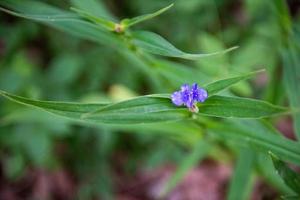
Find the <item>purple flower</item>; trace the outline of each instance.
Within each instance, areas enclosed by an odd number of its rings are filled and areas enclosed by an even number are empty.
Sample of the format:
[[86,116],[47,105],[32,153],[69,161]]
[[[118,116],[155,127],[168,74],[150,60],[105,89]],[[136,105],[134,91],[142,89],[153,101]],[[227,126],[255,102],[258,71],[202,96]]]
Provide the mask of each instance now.
[[190,86],[187,84],[182,85],[180,91],[175,91],[171,96],[172,102],[177,106],[179,106],[184,105],[188,107],[190,111],[194,112],[198,112],[198,109],[196,105],[197,102],[203,102],[207,99],[208,95],[207,91],[205,89],[201,88],[198,87],[197,83],[195,83],[191,86]]

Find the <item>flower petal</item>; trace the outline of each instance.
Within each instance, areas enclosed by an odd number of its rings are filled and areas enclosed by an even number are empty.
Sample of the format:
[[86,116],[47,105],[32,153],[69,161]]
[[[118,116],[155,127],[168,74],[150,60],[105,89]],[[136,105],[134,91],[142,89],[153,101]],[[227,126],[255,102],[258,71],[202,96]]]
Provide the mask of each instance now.
[[192,86],[191,92],[192,94],[192,99],[195,101],[197,101],[199,97],[199,91],[197,83],[194,83]]
[[182,92],[186,91],[190,91],[190,86],[188,84],[184,84],[181,86],[181,90]]
[[180,106],[185,103],[183,102],[182,97],[182,93],[179,91],[174,92],[171,96],[171,97],[173,104],[178,105],[176,106]]
[[182,99],[182,100],[185,105],[190,101],[191,101],[191,93],[189,87],[190,86],[186,87],[189,89],[184,88],[186,89],[181,91]]
[[194,102],[192,98],[190,98],[186,103],[185,101],[185,105],[189,108],[192,108],[194,106]]
[[197,101],[199,102],[203,102],[208,98],[208,94],[206,90],[202,88],[199,88],[198,91],[198,97]]

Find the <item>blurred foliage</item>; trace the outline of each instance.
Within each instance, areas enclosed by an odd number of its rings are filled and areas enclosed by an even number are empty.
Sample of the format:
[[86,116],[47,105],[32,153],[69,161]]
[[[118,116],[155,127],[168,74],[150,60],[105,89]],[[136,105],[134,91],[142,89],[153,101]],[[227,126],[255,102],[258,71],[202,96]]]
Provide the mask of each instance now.
[[[299,110],[300,102],[299,83],[300,29],[299,4],[295,1],[245,0],[241,1],[221,0],[210,1],[206,0],[157,0],[153,1],[137,0],[118,1],[92,0],[85,1],[77,0],[66,1],[52,0],[39,1],[67,10],[72,6],[87,10],[93,14],[108,19],[127,18],[153,12],[174,2],[173,8],[157,17],[137,25],[134,29],[151,30],[168,39],[175,46],[188,52],[212,52],[221,51],[233,46],[240,46],[237,50],[226,54],[202,58],[196,61],[185,60],[174,58],[148,57],[154,62],[155,70],[149,70],[143,62],[129,52],[122,52],[122,48],[105,41],[101,44],[93,38],[89,41],[32,21],[15,17],[0,11],[0,89],[15,94],[34,99],[80,102],[85,103],[114,102],[145,94],[172,92],[182,84],[196,82],[201,85],[235,75],[263,68],[267,70],[250,81],[243,81],[220,93],[225,95],[258,98],[277,105],[288,106]],[[266,133],[279,138],[279,133],[275,128],[277,123],[287,116],[281,116],[264,120],[253,120],[247,123],[242,120],[226,120],[224,125],[217,126],[219,119],[203,117],[197,124],[186,121],[175,123],[163,123],[144,125],[88,125],[22,106],[0,98],[0,143],[1,165],[6,182],[13,183],[19,181],[33,169],[42,169],[52,171],[66,169],[73,175],[77,188],[75,194],[79,199],[114,199],[118,193],[119,176],[123,176],[123,181],[144,170],[152,170],[169,163],[177,165],[179,170],[161,192],[171,191],[190,169],[203,159],[213,159],[219,163],[229,165],[236,162],[231,182],[227,190],[228,199],[248,199],[256,180],[263,180],[281,195],[294,195],[293,191],[286,185],[275,171],[268,153],[269,146],[256,146]],[[288,151],[293,151],[292,147],[288,148],[291,141],[282,139],[283,143],[271,145],[284,155]],[[300,121],[299,112],[293,113],[295,139],[300,137]],[[214,144],[208,149],[207,144],[203,145],[203,137]],[[261,133],[256,138],[256,143],[248,139],[256,133]],[[296,160],[297,154],[283,158],[292,161]],[[259,151],[250,151],[248,146]]]

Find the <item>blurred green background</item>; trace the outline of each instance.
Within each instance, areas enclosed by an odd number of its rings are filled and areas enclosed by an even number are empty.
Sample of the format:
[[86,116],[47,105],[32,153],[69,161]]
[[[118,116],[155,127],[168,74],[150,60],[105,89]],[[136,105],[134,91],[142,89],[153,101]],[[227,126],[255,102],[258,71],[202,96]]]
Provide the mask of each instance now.
[[[36,99],[78,102],[110,102],[122,100],[139,95],[161,92],[172,92],[184,82],[193,82],[192,78],[186,79],[190,73],[202,77],[198,82],[202,84],[231,75],[263,68],[267,70],[250,82],[241,82],[225,93],[248,97],[263,99],[275,104],[287,105],[286,92],[283,88],[283,63],[286,43],[300,43],[300,33],[299,1],[292,0],[285,2],[291,16],[293,25],[289,25],[280,11],[280,1],[260,0],[173,0],[111,0],[99,1],[95,11],[115,16],[120,19],[152,12],[174,2],[175,7],[158,17],[139,25],[138,29],[148,30],[158,33],[166,38],[178,48],[190,52],[210,52],[222,50],[237,45],[239,49],[221,56],[205,58],[195,62],[169,58],[175,68],[163,68],[159,75],[166,84],[159,87],[154,87],[147,73],[115,49],[77,38],[57,30],[29,20],[16,18],[0,11],[0,89],[23,96]],[[84,126],[79,123],[9,102],[0,98],[0,199],[133,199],[159,199],[162,190],[177,166],[186,161],[186,167],[182,167],[185,178],[163,198],[168,199],[225,199],[228,190],[237,152],[222,142],[215,146],[202,162],[193,162],[203,155],[192,148],[202,132],[192,125],[173,124],[130,126],[110,126],[96,125]],[[275,199],[288,190],[282,186],[275,185],[264,179],[254,167],[249,176],[250,180],[246,199]],[[290,138],[294,138],[291,119],[287,117],[273,119],[272,123]],[[72,6],[79,6],[85,1],[81,0],[62,1],[58,0],[42,1],[67,10]],[[287,40],[285,25],[295,27],[296,33],[291,40]],[[188,161],[184,159],[192,152],[196,153]],[[189,162],[196,165],[191,169]],[[177,81],[169,84],[169,79]],[[299,56],[299,46],[296,52]]]

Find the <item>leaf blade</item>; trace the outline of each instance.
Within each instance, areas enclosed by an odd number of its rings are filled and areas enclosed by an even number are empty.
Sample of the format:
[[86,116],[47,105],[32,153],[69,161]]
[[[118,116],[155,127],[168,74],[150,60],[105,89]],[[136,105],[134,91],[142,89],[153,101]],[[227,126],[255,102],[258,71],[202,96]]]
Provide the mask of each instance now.
[[[45,101],[34,100],[10,94],[6,92],[0,90],[0,95],[12,101],[28,106],[41,109],[48,112],[65,117],[77,120],[84,121],[107,124],[142,124],[147,123],[162,122],[177,121],[189,118],[191,114],[187,109],[179,109],[170,103],[170,100],[163,95],[159,95],[143,96],[137,99],[137,103],[134,99],[126,102],[122,102],[115,104],[92,104],[72,103]],[[116,109],[110,112],[105,112],[104,115],[98,116],[98,118],[92,117],[82,117],[87,114],[97,112],[100,108],[104,108],[104,111],[112,107]],[[125,109],[121,106],[130,106],[131,103],[131,107]],[[143,106],[142,104],[145,99],[145,105]],[[131,110],[131,113],[125,113]]]
[[25,0],[21,2],[19,1],[8,0],[0,1],[0,5],[4,6],[9,9],[2,8],[2,11],[7,12],[12,15],[33,20],[37,21],[78,37],[96,42],[101,44],[120,48],[120,39],[112,33],[101,27],[85,21],[80,19],[75,15],[73,13],[58,9],[54,7],[44,3],[36,1]]
[[153,18],[159,15],[160,15],[168,10],[175,5],[173,3],[153,13],[149,14],[147,14],[143,15],[128,19],[125,19],[121,21],[121,24],[124,25],[124,28],[128,28],[134,25],[142,22]]
[[282,161],[274,154],[271,152],[269,152],[269,153],[271,157],[275,168],[278,172],[278,173],[284,181],[292,190],[298,194],[300,194],[300,176],[296,172],[292,170]]
[[283,181],[280,176],[276,173],[272,160],[268,154],[266,153],[259,153],[256,162],[257,166],[260,173],[269,184],[270,184],[279,191],[280,191],[281,194],[286,195],[293,195],[294,193]]
[[186,109],[182,108],[178,108],[172,104],[170,100],[169,95],[146,95],[148,96],[143,96],[109,105],[98,110],[96,112],[88,113],[82,116],[83,119],[89,119],[97,121],[104,121],[107,123],[119,123],[123,124],[134,123],[151,123],[163,121],[177,121],[188,118],[191,116],[190,112]]
[[[283,73],[284,77],[283,79],[289,101],[291,107],[298,108],[299,110],[300,104],[300,92],[299,94],[300,89],[299,82],[300,72],[299,65],[300,61],[299,56],[299,51],[300,47],[299,45],[298,50],[295,45],[291,43],[289,47],[285,49],[286,50],[282,52],[283,65],[284,65],[283,69]],[[300,113],[298,112],[293,114],[294,126],[295,133],[299,141],[300,139]],[[297,42],[294,43],[297,44]]]
[[106,105],[107,104],[93,104],[71,103],[62,102],[46,101],[42,101],[34,100],[11,94],[8,93],[0,90],[0,95],[14,102],[28,106],[29,106],[43,110],[51,113],[54,114],[73,119],[78,120],[80,120],[81,115],[84,113],[91,112],[96,110]]
[[237,48],[238,47],[233,47],[223,51],[205,54],[196,54],[186,53],[178,49],[161,36],[155,33],[147,31],[135,31],[133,32],[132,33],[132,42],[146,52],[158,55],[170,57],[174,57],[186,59],[195,60],[204,57],[212,56],[222,54],[224,54],[233,50]]
[[[178,121],[191,118],[194,115],[186,108],[173,105],[168,94],[152,95],[142,96],[129,100],[111,104],[82,104],[34,100],[7,93],[3,91],[0,91],[0,95],[16,102],[19,103],[40,108],[52,113],[85,121],[92,121],[97,123],[116,124],[137,124]],[[261,101],[242,98],[238,98],[217,96],[212,96],[205,103],[201,104],[199,115],[204,115],[218,117],[255,118],[271,116],[274,114],[279,114],[286,110]],[[244,99],[242,105],[246,105],[251,101],[256,107],[241,106],[240,99]],[[264,108],[265,105],[269,105],[270,110]]]
[[242,75],[229,78],[216,81],[206,85],[204,87],[208,92],[209,95],[213,95],[235,84],[239,82],[250,78],[258,74],[259,73],[263,72],[265,70],[260,70],[252,72],[251,72],[247,74]]
[[260,118],[272,116],[279,114],[284,114],[289,110],[282,107],[276,106],[264,101],[246,98],[220,96],[214,95],[206,100],[204,103],[199,105],[199,111],[198,115],[203,115],[216,117],[231,118]]

